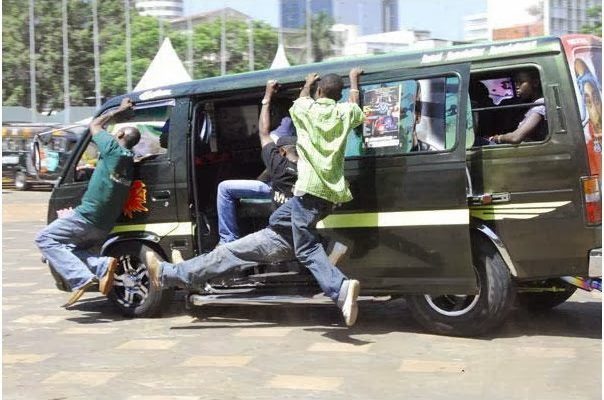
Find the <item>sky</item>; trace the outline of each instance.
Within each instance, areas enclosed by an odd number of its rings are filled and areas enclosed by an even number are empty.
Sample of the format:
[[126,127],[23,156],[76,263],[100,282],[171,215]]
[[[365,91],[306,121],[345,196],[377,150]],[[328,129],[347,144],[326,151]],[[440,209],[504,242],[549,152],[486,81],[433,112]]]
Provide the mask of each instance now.
[[[488,0],[399,0],[399,24],[402,29],[411,28],[431,31],[434,38],[457,40],[463,40],[463,16],[470,14],[486,12]],[[197,13],[221,8],[225,6],[235,9],[249,15],[255,19],[263,20],[276,27],[279,23],[279,0],[184,0],[185,12]]]

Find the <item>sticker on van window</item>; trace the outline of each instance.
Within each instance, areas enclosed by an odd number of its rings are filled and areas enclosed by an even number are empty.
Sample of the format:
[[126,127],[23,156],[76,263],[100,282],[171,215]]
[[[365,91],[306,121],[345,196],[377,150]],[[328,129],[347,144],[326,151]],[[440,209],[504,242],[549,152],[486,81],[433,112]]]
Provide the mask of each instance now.
[[142,180],[135,180],[132,184],[130,188],[129,196],[122,210],[123,214],[129,218],[133,218],[133,213],[138,212],[147,212],[148,210],[145,206],[146,202],[147,192],[146,186]]
[[367,148],[395,146],[400,145],[399,134],[400,106],[401,89],[400,85],[389,87],[383,87],[365,91],[363,98],[365,120],[363,126],[363,133],[364,143]]

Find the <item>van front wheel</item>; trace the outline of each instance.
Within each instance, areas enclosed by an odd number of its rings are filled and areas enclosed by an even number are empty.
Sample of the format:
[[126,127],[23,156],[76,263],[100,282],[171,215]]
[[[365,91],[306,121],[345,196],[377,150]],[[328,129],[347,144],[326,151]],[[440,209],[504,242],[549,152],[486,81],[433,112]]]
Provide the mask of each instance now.
[[171,289],[166,290],[156,289],[151,285],[145,259],[146,251],[154,251],[149,246],[136,242],[129,242],[113,246],[107,251],[107,255],[117,258],[119,263],[115,275],[113,288],[109,295],[110,299],[123,315],[130,317],[152,317],[160,314],[164,303],[173,297]]
[[515,292],[508,269],[496,250],[480,237],[473,243],[477,245],[473,252],[474,265],[479,293],[475,295],[441,295],[437,296],[425,295],[407,296],[407,303],[413,316],[423,327],[432,332],[439,334],[459,336],[473,336],[481,334],[500,324],[508,314],[514,302]]

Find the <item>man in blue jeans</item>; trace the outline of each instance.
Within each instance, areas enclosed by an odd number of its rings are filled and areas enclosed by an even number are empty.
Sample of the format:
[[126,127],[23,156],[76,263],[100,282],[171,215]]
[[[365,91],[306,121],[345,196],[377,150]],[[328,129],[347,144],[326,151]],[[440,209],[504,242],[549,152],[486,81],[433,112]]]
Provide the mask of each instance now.
[[[218,222],[219,244],[221,245],[239,239],[240,235],[237,219],[237,206],[240,199],[244,198],[263,199],[267,199],[271,198],[271,193],[270,170],[267,182],[260,180],[226,180],[219,183],[217,190],[217,206]],[[268,135],[260,135],[270,140],[266,140],[260,144],[263,148],[270,143],[275,143],[279,146],[287,142],[286,138],[291,137],[296,134],[290,117],[283,117],[279,126]]]
[[73,293],[64,306],[69,306],[75,303],[89,287],[98,284],[100,292],[105,295],[109,293],[113,284],[114,273],[117,267],[117,259],[110,257],[99,257],[88,250],[98,245],[105,239],[117,220],[128,197],[133,175],[133,159],[134,153],[130,150],[140,141],[140,132],[134,127],[121,128],[113,136],[103,128],[112,118],[133,108],[130,98],[124,98],[117,110],[102,115],[93,120],[90,125],[90,131],[99,151],[99,159],[80,204],[71,214],[57,219],[36,235],[35,242],[48,262],[69,286]]

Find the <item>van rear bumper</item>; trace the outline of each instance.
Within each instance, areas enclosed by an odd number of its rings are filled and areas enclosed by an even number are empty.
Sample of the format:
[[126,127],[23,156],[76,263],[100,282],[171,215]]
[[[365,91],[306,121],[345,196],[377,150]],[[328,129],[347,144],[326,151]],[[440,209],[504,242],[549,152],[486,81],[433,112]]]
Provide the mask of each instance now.
[[589,277],[602,277],[602,248],[597,249],[592,249],[589,254],[589,267],[588,269]]

